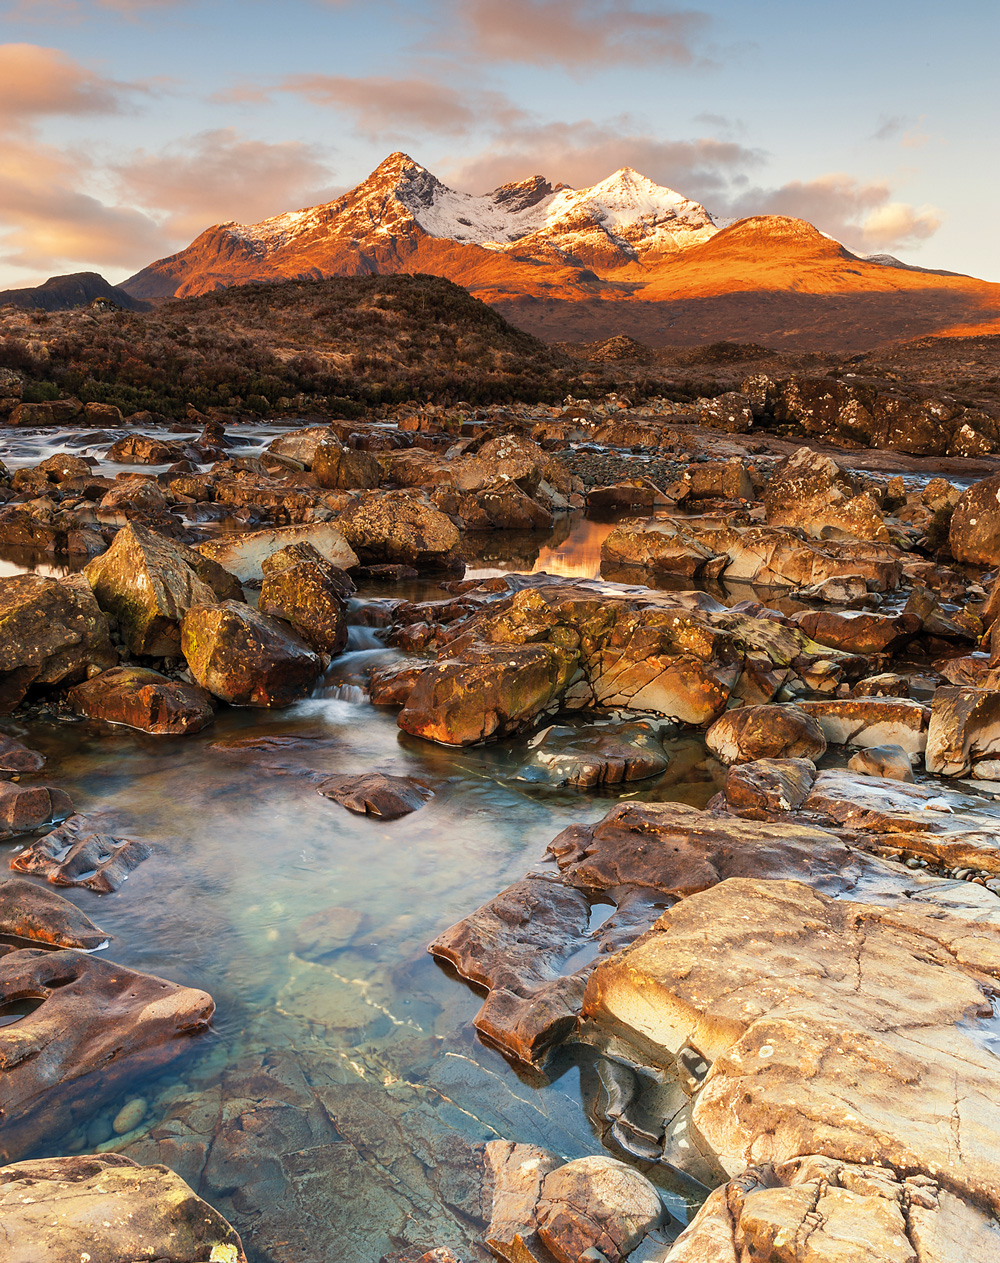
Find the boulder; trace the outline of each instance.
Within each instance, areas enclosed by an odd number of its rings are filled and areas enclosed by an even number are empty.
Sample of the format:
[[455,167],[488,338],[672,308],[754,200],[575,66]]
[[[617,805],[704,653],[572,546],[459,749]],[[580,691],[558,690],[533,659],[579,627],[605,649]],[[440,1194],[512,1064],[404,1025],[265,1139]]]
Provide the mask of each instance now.
[[135,667],[123,667],[106,671],[76,686],[69,694],[70,703],[78,714],[159,735],[197,732],[213,722],[214,713],[209,694],[199,687],[170,679],[153,670]]
[[848,768],[863,775],[909,782],[915,781],[910,758],[906,751],[899,745],[887,744],[860,750],[848,761]]
[[180,986],[74,950],[47,950],[27,948],[0,957],[0,996],[32,996],[33,1010],[15,1023],[0,1027],[0,1062],[4,1067],[4,1114],[0,1129],[0,1159],[10,1163],[68,1130],[118,1093],[126,1082],[167,1064],[186,1050],[187,1037],[206,1031],[215,1005],[205,992]]
[[328,776],[317,785],[317,792],[354,812],[389,820],[397,819],[420,808],[434,796],[430,789],[409,777],[399,777],[377,772],[359,776]]
[[633,566],[680,575],[690,578],[696,577],[717,555],[714,550],[684,526],[683,521],[670,518],[621,523],[612,530],[601,545],[602,573],[606,565]]
[[39,771],[45,765],[45,758],[38,752],[31,749],[15,739],[5,734],[0,734],[0,780],[6,779]]
[[10,941],[95,951],[107,945],[108,937],[81,911],[63,897],[34,883],[18,878],[0,880],[0,933],[6,941],[0,944],[0,956],[16,949]]
[[130,511],[139,516],[164,511],[167,506],[166,496],[153,478],[135,475],[120,479],[102,498],[99,504],[99,521],[128,521]]
[[0,587],[0,711],[12,710],[32,684],[59,684],[76,682],[91,673],[117,665],[117,656],[111,645],[107,619],[99,607],[89,584],[81,575],[62,580],[31,574],[6,577]]
[[820,724],[810,715],[796,705],[759,705],[730,710],[714,722],[705,735],[706,745],[726,765],[750,762],[759,759],[797,759],[816,760],[826,752],[827,742]]
[[648,1063],[669,1067],[683,1050],[692,1046],[711,1065],[695,1095],[691,1117],[692,1137],[732,1175],[755,1163],[783,1163],[808,1153],[862,1166],[873,1159],[904,1174],[945,1177],[952,1194],[997,1213],[1000,1208],[1000,1163],[994,1142],[1000,1114],[994,1090],[996,1059],[976,1026],[994,1013],[989,997],[1000,974],[1000,928],[907,900],[891,906],[830,898],[799,882],[733,879],[683,900],[667,910],[645,938],[593,969],[582,1008],[590,1026],[639,1050]]
[[449,568],[460,539],[458,528],[446,515],[404,491],[364,496],[345,509],[336,520],[337,528],[364,563],[409,563],[422,569]]
[[463,519],[466,530],[474,531],[491,529],[512,530],[550,530],[553,524],[553,514],[529,495],[512,479],[500,477],[475,490],[456,495],[454,511]]
[[136,867],[151,854],[151,848],[141,840],[114,836],[105,831],[100,820],[95,820],[83,815],[71,815],[60,826],[24,847],[10,861],[11,870],[41,876],[54,885],[83,887],[101,893],[110,893],[118,889]]
[[89,464],[83,459],[68,453],[56,453],[40,462],[37,468],[46,473],[51,480],[57,483],[62,483],[70,479],[77,478],[89,479],[94,472]]
[[43,785],[5,782],[0,782],[0,835],[19,834],[65,818],[73,812],[73,805],[69,795],[61,789]]
[[795,622],[807,635],[818,643],[858,654],[870,655],[899,652],[921,631],[922,621],[915,613],[884,615],[862,611],[808,611],[795,617]]
[[280,456],[290,457],[300,462],[306,468],[311,468],[316,451],[322,442],[331,438],[330,426],[311,426],[282,434],[268,445],[267,451]]
[[529,757],[517,774],[518,779],[585,788],[635,781],[658,775],[667,768],[669,760],[661,739],[649,723],[639,722],[628,724],[548,727],[529,740]]
[[894,590],[900,586],[903,571],[899,551],[891,545],[877,541],[814,541],[799,538],[786,528],[752,528],[739,531],[727,550],[729,561],[724,573],[727,582],[742,581],[761,586],[790,586],[798,588],[824,584],[831,580],[863,580],[867,590],[881,592]]
[[948,538],[951,554],[956,561],[986,566],[994,566],[1000,563],[1000,474],[975,483],[963,493],[952,515]]
[[129,464],[150,465],[169,464],[183,458],[185,451],[183,443],[167,442],[143,434],[132,434],[116,441],[105,455],[105,459],[114,464]]
[[311,468],[320,486],[325,488],[346,490],[378,488],[384,476],[384,470],[378,458],[368,452],[348,449],[335,436],[329,435],[318,443],[312,454]]
[[311,545],[328,561],[343,570],[348,570],[358,565],[358,558],[338,529],[330,523],[316,522],[219,536],[198,545],[197,552],[217,563],[243,584],[263,580],[263,561],[292,544],[307,543]]
[[319,657],[289,625],[235,601],[193,606],[185,613],[181,628],[181,650],[197,683],[231,705],[272,707],[287,705],[307,695],[320,675],[322,667]]
[[559,1263],[579,1263],[580,1259],[597,1254],[611,1263],[620,1263],[662,1220],[664,1209],[654,1185],[636,1170],[606,1155],[595,1155],[576,1159],[544,1175],[535,1211],[539,1238]]
[[860,697],[798,702],[798,706],[818,723],[828,743],[836,745],[853,745],[867,748],[888,744],[900,745],[908,754],[923,754],[926,745],[930,710],[918,701],[899,697]]
[[261,612],[287,622],[318,653],[338,654],[346,647],[348,634],[345,599],[354,589],[354,584],[344,572],[325,559],[312,545],[301,543],[285,547],[263,561],[264,576],[258,607]]
[[745,394],[733,391],[699,402],[697,417],[699,424],[728,433],[746,433],[752,428],[754,421],[754,413],[749,400]]
[[773,820],[799,808],[809,793],[816,778],[816,767],[810,760],[798,758],[764,758],[749,763],[733,764],[728,768],[723,793],[727,808],[745,819],[758,820]]
[[941,686],[934,692],[924,762],[929,773],[951,777],[971,775],[994,781],[1000,771],[1000,692],[992,689],[969,687]]
[[131,652],[154,657],[174,657],[180,654],[180,623],[190,606],[243,597],[238,584],[223,568],[189,547],[131,522],[118,531],[110,548],[85,566],[84,573],[102,609],[115,617]]
[[549,459],[545,451],[532,440],[513,434],[506,434],[485,440],[473,456],[467,457],[457,464],[454,477],[455,486],[461,491],[476,491],[500,479],[512,480],[530,496],[534,495]]
[[832,459],[803,446],[780,462],[774,470],[763,494],[767,521],[770,525],[798,527],[812,538],[846,537],[887,542],[890,538],[878,503],[861,485],[859,479],[844,470]]
[[0,1167],[0,1215],[7,1240],[2,1252],[4,1263],[79,1263],[93,1258],[103,1263],[134,1263],[139,1259],[155,1259],[159,1263],[198,1263],[209,1259],[219,1263],[247,1263],[240,1238],[222,1216],[204,1201],[177,1175],[163,1166],[141,1166],[122,1154],[43,1158]]

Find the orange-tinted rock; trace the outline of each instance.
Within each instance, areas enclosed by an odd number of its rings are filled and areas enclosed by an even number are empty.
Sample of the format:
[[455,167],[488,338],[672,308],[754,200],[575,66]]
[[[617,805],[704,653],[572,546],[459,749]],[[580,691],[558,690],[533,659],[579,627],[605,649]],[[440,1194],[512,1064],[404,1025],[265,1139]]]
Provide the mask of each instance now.
[[747,763],[759,759],[797,759],[816,760],[826,752],[827,743],[822,729],[816,720],[795,705],[762,705],[745,707],[728,711],[708,729],[705,739],[709,749],[725,764]]
[[0,782],[0,829],[8,834],[28,831],[49,822],[59,821],[73,812],[72,800],[66,792],[56,787],[20,783]]
[[384,476],[384,471],[378,459],[369,453],[346,448],[334,436],[330,435],[317,444],[312,454],[311,467],[321,487],[333,489],[371,489],[379,486]]
[[309,544],[297,544],[281,550],[263,562],[264,577],[258,607],[261,612],[287,621],[317,653],[339,654],[346,647],[348,632],[344,600],[355,588],[345,573],[324,558]]
[[956,561],[992,567],[1000,561],[1000,474],[975,483],[963,493],[952,515],[949,531],[949,545],[951,553]]
[[795,619],[796,624],[816,642],[854,653],[867,655],[898,652],[921,631],[922,621],[914,612],[895,615],[883,615],[866,612],[809,611]]
[[5,734],[0,734],[0,779],[6,779],[12,776],[28,774],[38,771],[44,766],[45,761],[44,756]]
[[336,526],[363,562],[410,564],[422,569],[447,568],[452,564],[454,551],[461,539],[458,529],[447,516],[403,491],[364,496],[344,510],[336,520]]
[[196,733],[213,721],[214,713],[209,694],[201,687],[169,679],[156,671],[134,667],[121,667],[95,676],[72,689],[68,698],[78,714],[156,734]]
[[118,889],[136,867],[152,853],[150,847],[142,840],[117,837],[101,830],[100,823],[80,814],[69,817],[57,828],[23,848],[11,860],[11,870],[44,876],[50,883],[61,886],[82,886],[100,893],[109,893]]
[[[63,897],[34,883],[18,878],[0,880],[0,935],[7,939],[30,941],[58,946],[94,950],[104,945],[109,938],[86,915]],[[16,949],[2,944],[0,954]]]

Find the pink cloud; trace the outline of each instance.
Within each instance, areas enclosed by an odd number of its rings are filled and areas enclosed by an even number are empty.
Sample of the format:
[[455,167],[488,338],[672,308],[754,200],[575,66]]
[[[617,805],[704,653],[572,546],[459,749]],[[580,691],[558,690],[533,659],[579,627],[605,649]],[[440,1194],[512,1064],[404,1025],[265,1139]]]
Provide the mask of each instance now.
[[122,83],[99,76],[73,60],[60,50],[28,43],[0,45],[0,120],[8,122],[36,118],[44,115],[63,114],[112,113],[120,111],[124,95],[144,90],[139,85]]

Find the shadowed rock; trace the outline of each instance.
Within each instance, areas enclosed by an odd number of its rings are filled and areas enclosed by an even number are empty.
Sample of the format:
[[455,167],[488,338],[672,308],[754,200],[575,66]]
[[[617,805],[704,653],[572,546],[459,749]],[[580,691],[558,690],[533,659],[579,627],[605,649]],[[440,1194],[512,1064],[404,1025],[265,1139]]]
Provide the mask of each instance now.
[[72,800],[66,792],[56,787],[20,783],[0,782],[0,831],[7,835],[22,833],[51,822],[61,820],[73,812]]
[[28,774],[41,770],[45,762],[44,756],[5,734],[0,734],[0,779],[6,779],[12,776]]
[[214,713],[209,694],[201,687],[169,679],[156,671],[135,667],[122,667],[101,673],[75,687],[69,694],[70,703],[78,714],[158,735],[196,733],[214,721]]
[[[11,878],[0,882],[0,935],[11,938],[49,944],[60,947],[94,950],[107,943],[108,936],[95,925],[89,918],[66,899],[54,892],[22,879]],[[0,954],[12,949],[0,945]]]

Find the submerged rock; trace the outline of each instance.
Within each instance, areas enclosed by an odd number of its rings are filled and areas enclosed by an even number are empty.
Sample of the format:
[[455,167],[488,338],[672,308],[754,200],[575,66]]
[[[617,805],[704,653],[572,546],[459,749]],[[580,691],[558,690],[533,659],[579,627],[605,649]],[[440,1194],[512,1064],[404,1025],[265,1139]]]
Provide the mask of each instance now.
[[231,705],[277,707],[288,705],[308,694],[321,673],[322,667],[319,657],[286,623],[261,613],[244,604],[229,601],[221,604],[193,606],[185,615],[181,630],[181,648],[193,676],[202,687]]
[[519,779],[590,788],[604,784],[618,784],[655,776],[665,770],[669,761],[661,740],[650,724],[639,722],[631,724],[592,725],[583,727],[549,727],[534,736],[529,743],[529,758],[517,774]]
[[0,1161],[13,1161],[92,1115],[102,1102],[113,1099],[125,1081],[170,1062],[185,1050],[186,1038],[205,1031],[215,1006],[207,993],[180,986],[73,950],[22,949],[0,958],[0,996],[31,996],[37,1003],[32,1011],[14,1023],[0,1027],[0,1062],[4,1067],[4,1113],[0,1123]]
[[76,1263],[93,1258],[101,1263],[133,1263],[141,1257],[163,1263],[247,1263],[239,1236],[219,1213],[199,1198],[181,1178],[163,1166],[143,1167],[122,1155],[108,1154],[100,1156],[60,1157],[19,1162],[0,1168],[0,1219],[4,1224],[6,1243],[1,1252],[4,1263]]
[[388,820],[395,819],[417,810],[433,797],[433,792],[412,778],[394,776],[381,773],[371,773],[360,776],[334,776],[323,779],[317,786],[317,792],[336,801],[351,811]]
[[158,735],[196,733],[214,721],[214,713],[209,694],[198,686],[172,680],[153,670],[136,667],[121,667],[104,672],[77,686],[69,692],[70,703],[78,714]]

